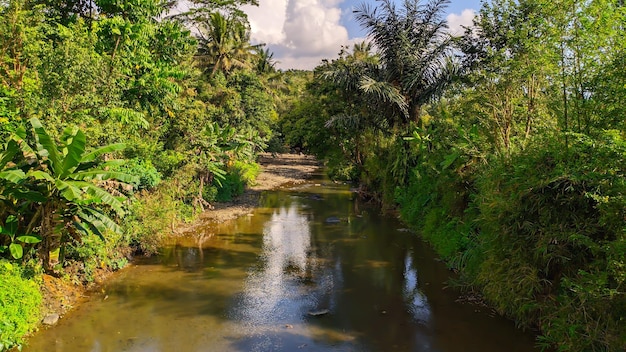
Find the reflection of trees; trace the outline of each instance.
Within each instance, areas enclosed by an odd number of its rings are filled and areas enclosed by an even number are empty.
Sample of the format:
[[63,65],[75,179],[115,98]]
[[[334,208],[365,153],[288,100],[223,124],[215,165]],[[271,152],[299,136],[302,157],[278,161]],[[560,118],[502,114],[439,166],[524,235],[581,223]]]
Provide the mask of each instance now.
[[[352,219],[349,223],[343,222],[336,225],[312,225],[313,231],[312,241],[316,256],[326,259],[323,266],[317,270],[314,280],[318,282],[333,281],[332,289],[328,290],[317,289],[319,302],[327,302],[331,309],[332,319],[321,319],[313,323],[323,325],[327,330],[348,331],[354,336],[361,340],[360,346],[368,346],[376,350],[389,350],[392,346],[400,344],[402,349],[423,348],[426,352],[433,341],[429,333],[430,309],[426,296],[418,284],[418,266],[413,253],[421,251],[413,246],[416,242],[413,236],[395,235],[395,229],[401,226],[387,217],[378,215],[379,210],[357,203],[345,207],[345,200],[337,199],[337,204],[343,204],[340,208],[333,209],[333,205],[325,203],[325,209],[316,209],[316,216],[321,219],[329,215]],[[420,276],[432,278],[431,274],[421,274],[426,268],[420,267]],[[327,196],[328,203],[332,203],[333,199]],[[363,217],[355,217],[356,213]],[[416,320],[423,324],[415,324]]]

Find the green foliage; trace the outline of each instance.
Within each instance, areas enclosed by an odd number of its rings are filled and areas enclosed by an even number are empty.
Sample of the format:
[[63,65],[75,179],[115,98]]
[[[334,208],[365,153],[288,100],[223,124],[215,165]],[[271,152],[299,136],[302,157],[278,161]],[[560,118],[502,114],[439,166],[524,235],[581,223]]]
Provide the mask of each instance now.
[[6,140],[10,134],[15,132],[18,128],[19,114],[19,110],[16,105],[15,92],[4,85],[0,85],[0,140]]
[[[50,270],[49,252],[59,246],[63,247],[67,237],[93,233],[102,236],[106,230],[122,231],[103,209],[104,204],[122,217],[124,213],[123,205],[120,199],[98,185],[102,182],[118,182],[120,186],[125,182],[131,183],[136,182],[136,178],[121,172],[107,171],[95,167],[113,163],[113,160],[99,166],[98,156],[123,149],[124,145],[113,145],[105,146],[90,152],[86,151],[86,135],[77,128],[66,128],[62,134],[60,143],[56,143],[36,118],[30,120],[33,129],[30,135],[21,128],[2,149],[2,179],[0,179],[0,188],[6,196],[3,200],[4,211],[16,212],[16,217],[24,220],[21,228],[16,227],[10,231],[12,242],[10,248],[13,257],[22,257],[22,251],[17,251],[15,240],[18,232],[29,237],[34,237],[31,232],[37,223],[39,235],[43,242],[39,249],[45,270]],[[16,220],[12,224],[19,224]]]
[[203,19],[197,23],[201,34],[199,38],[199,48],[196,57],[202,69],[210,75],[214,75],[218,72],[222,72],[228,74],[235,69],[239,69],[252,68],[252,60],[254,47],[249,44],[250,34],[247,26],[247,22],[236,16],[229,16],[219,12],[213,12],[208,17]]
[[236,162],[230,167],[229,167],[224,179],[220,183],[217,188],[217,192],[215,199],[220,202],[230,201],[235,197],[243,194],[246,185],[253,184],[256,177],[260,172],[260,165],[255,163]]
[[[404,143],[408,142],[415,161],[409,161],[413,165],[405,186],[395,188],[395,200],[400,206],[402,218],[418,230],[423,237],[428,240],[442,257],[453,267],[471,272],[472,268],[468,267],[470,258],[468,254],[474,246],[476,230],[474,223],[476,215],[468,201],[474,192],[472,170],[479,161],[479,156],[473,154],[471,131],[467,132],[456,128],[451,121],[427,115],[423,118],[429,121],[425,130],[415,130],[412,136],[404,138]],[[388,174],[393,173],[389,169]]]
[[79,241],[72,241],[67,245],[66,252],[66,261],[65,266],[75,270],[72,273],[75,281],[93,282],[95,275],[97,269],[119,270],[128,263],[128,259],[124,255],[125,235],[107,232],[104,241],[98,236],[92,234],[84,236]]
[[218,191],[215,199],[219,202],[226,202],[230,201],[235,197],[240,195],[244,193],[245,184],[238,173],[227,173],[225,177],[221,182],[221,186],[218,186]]
[[0,346],[0,352],[16,346],[21,346],[23,336],[28,333],[34,331],[40,319],[40,311],[42,303],[42,297],[39,289],[39,285],[36,278],[29,275],[27,271],[19,266],[0,259],[0,303]]
[[[34,234],[25,234],[21,235],[17,233],[18,227],[18,218],[14,215],[8,215],[2,226],[0,226],[0,235],[4,235],[5,237],[4,241],[0,240],[0,243],[6,242],[8,244],[0,246],[0,255],[7,251],[13,259],[21,259],[24,255],[24,248],[31,245],[41,242],[41,236]],[[32,245],[31,247],[27,249],[32,249]]]
[[[377,7],[373,8],[365,2],[354,11],[356,19],[368,33],[377,49],[380,56],[381,65],[379,74],[362,76],[359,81],[360,89],[364,94],[382,97],[389,102],[388,107],[394,107],[386,116],[393,121],[392,125],[396,123],[405,124],[411,121],[418,122],[422,106],[441,94],[456,76],[458,69],[452,55],[453,38],[446,33],[447,23],[444,18],[444,12],[448,2],[444,0],[432,0],[425,3],[418,0],[409,0],[402,2],[402,8],[398,8],[395,2],[390,0],[382,0]],[[401,109],[395,109],[399,104]],[[403,100],[401,104],[398,100]]]
[[253,162],[249,162],[235,161],[232,166],[231,170],[235,170],[235,172],[239,174],[242,181],[247,185],[253,185],[257,177],[261,171],[261,165]]
[[340,156],[328,154],[328,160],[325,165],[327,169],[326,171],[329,177],[334,180],[351,181],[355,181],[359,180],[360,176],[360,171],[357,166],[353,163],[344,159]]
[[515,317],[520,324],[539,324],[544,333],[543,342],[557,343],[567,350],[607,350],[624,348],[623,332],[626,328],[622,319],[626,300],[621,292],[626,276],[623,253],[626,230],[623,223],[626,212],[626,179],[621,166],[626,164],[626,144],[617,131],[606,131],[596,138],[575,134],[569,136],[570,145],[567,149],[556,139],[537,141],[523,152],[512,155],[511,159],[494,163],[480,178],[476,203],[480,210],[481,246],[484,258],[476,280],[484,289],[485,296],[502,312]]
[[190,212],[190,207],[179,200],[174,188],[166,184],[161,184],[157,192],[151,193],[143,193],[133,202],[124,225],[128,243],[134,252],[146,255],[151,255],[158,252],[166,235],[173,230],[173,224],[180,220],[179,212],[184,214]]
[[286,145],[311,153],[323,158],[328,151],[330,135],[324,125],[326,119],[328,118],[318,98],[311,96],[306,96],[302,101],[295,103],[293,108],[282,116],[280,123],[281,130],[284,135],[284,141]]
[[132,185],[135,190],[147,190],[154,189],[160,183],[162,178],[161,175],[153,165],[150,160],[144,160],[137,158],[129,159],[122,165],[116,167],[114,171],[120,171],[129,175],[135,176],[138,181]]
[[[341,51],[338,59],[323,62],[316,70],[317,76],[307,90],[313,94],[280,123],[286,142],[295,145],[317,140],[333,176],[350,173],[358,176],[362,190],[373,193],[372,198],[388,206],[398,203],[403,220],[428,240],[449,265],[460,270],[465,283],[481,290],[492,306],[524,327],[539,327],[543,335],[538,339],[542,347],[571,351],[622,351],[626,346],[624,279],[625,198],[624,151],[624,7],[622,1],[590,1],[496,0],[483,3],[480,14],[462,38],[447,38],[441,29],[447,27],[441,15],[447,1],[405,2],[382,1],[376,8],[366,3],[356,10],[358,20],[368,29],[379,53],[371,56],[365,44]],[[451,53],[441,46],[455,42],[463,52],[461,73],[446,56]],[[454,81],[452,73],[464,74]],[[402,105],[398,93],[406,99]],[[430,98],[442,96],[436,103]]]
[[[256,1],[193,1],[198,7],[179,17],[198,25],[207,36],[196,40],[183,22],[164,16],[175,2],[158,0],[92,1],[11,0],[0,2],[0,141],[0,255],[13,261],[39,258],[50,272],[58,250],[60,262],[69,259],[65,271],[82,275],[88,282],[97,268],[117,268],[124,264],[127,244],[144,253],[153,253],[178,222],[190,220],[216,198],[228,164],[232,175],[229,187],[235,189],[253,180],[258,169],[248,165],[271,138],[277,121],[277,103],[281,88],[277,87],[282,75],[272,69],[271,53],[249,43],[249,27],[245,15],[238,6]],[[204,69],[214,72],[210,78],[203,74]],[[129,158],[127,164],[114,158]],[[108,240],[99,243],[97,236]],[[123,196],[132,192],[131,200]]]

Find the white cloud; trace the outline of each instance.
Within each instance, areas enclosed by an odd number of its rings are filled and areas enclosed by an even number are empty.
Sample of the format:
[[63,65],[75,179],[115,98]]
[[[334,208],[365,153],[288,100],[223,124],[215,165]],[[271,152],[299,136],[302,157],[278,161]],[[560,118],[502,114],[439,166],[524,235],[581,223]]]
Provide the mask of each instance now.
[[341,49],[341,45],[345,45],[351,48],[355,42],[356,43],[366,40],[365,38],[355,38],[348,40],[344,43],[339,44],[335,47],[329,48],[329,54],[325,55],[313,54],[315,55],[304,55],[298,52],[295,52],[282,46],[272,47],[275,53],[275,57],[279,62],[276,66],[282,69],[295,69],[310,70],[321,64],[323,59],[335,59],[338,55]]
[[260,0],[260,6],[246,6],[244,9],[248,15],[251,27],[253,39],[257,42],[264,43],[280,43],[284,41],[285,35],[283,31],[283,27],[286,17],[287,6],[288,0]]
[[453,35],[460,35],[464,33],[464,26],[468,27],[472,26],[472,22],[476,15],[475,10],[471,9],[464,9],[460,15],[452,13],[447,16],[447,19],[450,33]]
[[252,41],[259,43],[266,43],[275,54],[275,58],[279,61],[278,67],[285,69],[292,68],[311,69],[318,65],[322,59],[335,57],[341,46],[349,44],[348,31],[340,22],[341,14],[340,3],[344,0],[260,0],[260,7],[246,7],[245,10],[248,14],[252,31]]
[[[360,38],[349,39],[348,31],[341,21],[342,16],[347,17],[345,12],[352,8],[342,10],[340,6],[345,0],[260,0],[258,7],[250,6],[244,7],[244,11],[248,14],[252,32],[252,42],[257,43],[265,43],[274,54],[274,58],[280,62],[276,65],[282,69],[311,69],[320,64],[322,59],[331,59],[336,57],[342,45],[351,45],[364,39]],[[447,17],[450,34],[461,35],[464,31],[463,26],[471,26],[476,13],[474,9],[465,9],[459,14],[450,13]]]

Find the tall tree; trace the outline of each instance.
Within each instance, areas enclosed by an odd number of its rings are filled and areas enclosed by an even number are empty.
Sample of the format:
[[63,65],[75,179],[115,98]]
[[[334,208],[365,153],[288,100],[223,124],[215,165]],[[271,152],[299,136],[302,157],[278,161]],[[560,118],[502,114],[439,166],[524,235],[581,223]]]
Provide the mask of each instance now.
[[379,6],[372,8],[370,4],[364,3],[355,10],[356,20],[368,31],[368,35],[379,52],[382,67],[384,71],[384,79],[398,89],[404,97],[408,108],[408,115],[402,116],[400,120],[406,123],[419,120],[422,106],[442,93],[444,88],[451,82],[457,71],[453,56],[453,37],[447,33],[447,23],[444,16],[444,12],[449,0],[432,0],[425,4],[418,0],[403,0],[401,9],[397,7],[396,2],[392,0],[378,0]]
[[276,72],[276,68],[275,66],[277,62],[274,58],[274,53],[268,48],[264,48],[264,45],[259,45],[256,51],[257,55],[257,61],[256,68],[257,72],[261,74],[272,73]]
[[199,23],[200,28],[199,39],[199,46],[196,58],[201,67],[212,76],[219,71],[224,72],[226,75],[234,69],[241,68],[251,68],[255,47],[249,43],[250,34],[246,23],[236,18],[231,17],[227,17],[218,12],[215,12],[210,15],[209,21],[203,23]]

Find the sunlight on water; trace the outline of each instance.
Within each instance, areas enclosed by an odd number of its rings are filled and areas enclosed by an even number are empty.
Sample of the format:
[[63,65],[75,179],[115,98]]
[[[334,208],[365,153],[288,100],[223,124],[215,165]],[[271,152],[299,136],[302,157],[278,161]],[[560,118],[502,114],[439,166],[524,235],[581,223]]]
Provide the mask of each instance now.
[[[305,304],[305,300],[297,299],[300,294],[298,284],[293,278],[304,275],[307,269],[307,253],[310,246],[310,232],[308,220],[305,216],[299,214],[297,204],[293,203],[289,208],[282,207],[273,213],[270,220],[264,225],[262,251],[259,257],[261,266],[251,270],[245,282],[244,292],[241,299],[241,306],[236,307],[236,313],[240,313],[242,322],[247,326],[258,328],[265,324],[275,322],[278,317],[285,317],[299,313],[302,309],[301,305],[292,303],[296,301]],[[281,303],[291,301],[291,304],[286,305]]]
[[56,326],[36,334],[23,351],[30,352],[103,352],[235,351],[332,351],[501,352],[529,352],[534,350],[532,336],[514,329],[513,323],[488,314],[475,307],[455,302],[459,294],[443,288],[450,273],[442,263],[434,260],[433,253],[416,235],[396,230],[403,226],[394,218],[379,215],[379,209],[356,202],[346,186],[328,185],[324,187],[305,185],[290,191],[267,192],[263,199],[265,206],[248,216],[226,224],[208,225],[189,237],[178,238],[156,258],[146,259],[121,272],[91,297],[89,301],[62,319]]

